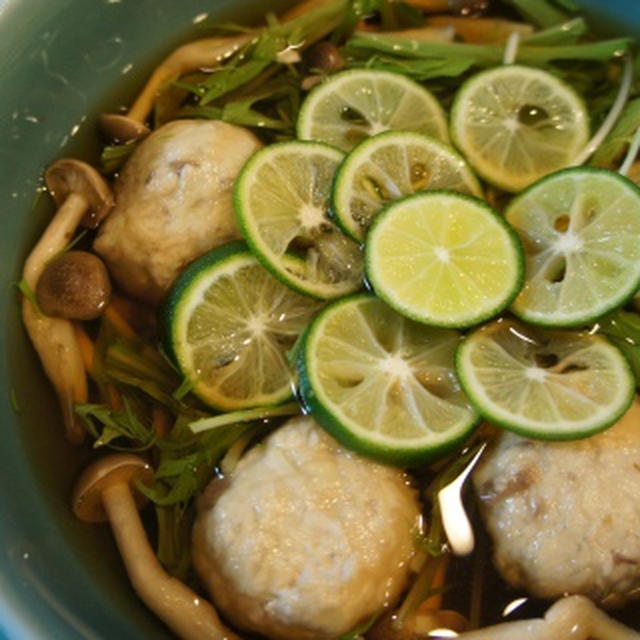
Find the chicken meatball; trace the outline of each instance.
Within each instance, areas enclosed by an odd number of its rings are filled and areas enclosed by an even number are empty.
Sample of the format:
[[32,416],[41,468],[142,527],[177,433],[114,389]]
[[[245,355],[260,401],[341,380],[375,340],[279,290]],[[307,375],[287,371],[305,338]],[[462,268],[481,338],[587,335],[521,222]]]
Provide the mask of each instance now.
[[102,226],[94,244],[95,250],[103,257],[116,281],[129,294],[151,303],[157,303],[186,264],[211,249],[240,236],[232,208],[232,189],[235,178],[246,161],[261,145],[257,138],[248,130],[219,121],[197,120],[178,120],[162,126],[142,142],[129,159],[115,185],[115,207]]
[[474,475],[474,484],[484,518],[494,542],[494,558],[496,566],[508,582],[542,598],[557,598],[565,594],[583,594],[606,606],[620,606],[640,589],[640,426],[640,403],[636,400],[626,414],[612,427],[602,433],[583,440],[560,443],[533,441],[505,432],[481,461]]
[[415,493],[403,472],[366,460],[342,448],[308,416],[293,419],[245,455],[228,479],[214,480],[201,499],[194,531],[193,561],[198,572],[220,610],[241,629],[255,631],[275,639],[330,639],[346,633],[384,607],[392,605],[406,585],[421,513]]

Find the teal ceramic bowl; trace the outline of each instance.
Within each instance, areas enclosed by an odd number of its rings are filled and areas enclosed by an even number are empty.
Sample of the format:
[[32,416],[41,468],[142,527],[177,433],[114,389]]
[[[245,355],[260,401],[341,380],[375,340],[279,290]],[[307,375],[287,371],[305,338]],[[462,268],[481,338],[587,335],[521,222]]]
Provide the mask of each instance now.
[[[0,0],[0,260],[2,277],[0,303],[0,630],[10,639],[164,638],[169,634],[138,601],[126,579],[107,527],[81,524],[70,514],[68,499],[73,479],[85,460],[64,441],[57,405],[21,325],[14,283],[19,280],[22,262],[53,211],[46,197],[38,198],[43,167],[62,154],[96,159],[95,115],[130,102],[138,85],[166,53],[211,20],[245,20],[258,17],[266,8],[283,9],[291,1],[231,0]],[[640,5],[637,0],[583,0],[581,4],[611,33],[640,35]]]

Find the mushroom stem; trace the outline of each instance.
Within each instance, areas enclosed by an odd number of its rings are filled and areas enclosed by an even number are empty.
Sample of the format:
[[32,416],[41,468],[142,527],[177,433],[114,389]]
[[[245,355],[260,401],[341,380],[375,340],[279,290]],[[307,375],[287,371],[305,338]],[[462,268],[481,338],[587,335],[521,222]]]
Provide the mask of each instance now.
[[168,56],[156,69],[128,112],[127,117],[135,121],[142,123],[147,119],[159,92],[168,81],[178,77],[183,74],[197,69],[216,66],[250,41],[253,36],[252,34],[242,34],[234,37],[201,39],[181,46]]
[[[100,118],[100,125],[104,133],[121,143],[132,141],[147,136],[151,132],[144,124],[151,112],[160,91],[169,82],[187,73],[201,69],[214,68],[256,37],[256,32],[240,34],[232,37],[216,37],[198,40],[186,44],[173,51],[169,56],[162,61],[152,74],[141,92],[125,115],[115,114],[103,114]],[[282,16],[282,21],[286,22],[328,4],[331,0],[304,0],[301,4],[297,5]],[[314,41],[324,36],[326,32],[321,32]]]
[[[73,409],[74,404],[86,402],[88,398],[86,376],[81,353],[76,337],[73,323],[65,319],[49,317],[42,314],[26,296],[22,303],[22,318],[29,336],[39,356],[47,376],[55,388],[62,409],[66,436],[71,443],[78,444],[84,440],[85,431]],[[88,200],[81,195],[72,193],[67,198],[54,217],[25,262],[23,273],[23,278],[29,288],[35,290],[39,278],[47,262],[65,247],[88,209]]]
[[23,270],[23,277],[26,283],[30,288],[35,290],[37,282],[47,263],[67,245],[88,209],[88,200],[83,196],[76,193],[70,193],[56,213],[38,242],[31,252],[26,261]]
[[459,635],[460,640],[557,640],[561,638],[570,638],[574,640],[638,640],[638,634],[605,614],[584,596],[573,595],[560,599],[549,609],[543,619],[536,619],[508,622]]
[[238,640],[238,636],[224,626],[210,603],[196,594],[181,582],[166,573],[153,552],[139,517],[136,505],[127,482],[121,481],[105,488],[102,493],[102,501],[129,577],[133,586],[146,605],[153,611],[177,634],[185,640]]

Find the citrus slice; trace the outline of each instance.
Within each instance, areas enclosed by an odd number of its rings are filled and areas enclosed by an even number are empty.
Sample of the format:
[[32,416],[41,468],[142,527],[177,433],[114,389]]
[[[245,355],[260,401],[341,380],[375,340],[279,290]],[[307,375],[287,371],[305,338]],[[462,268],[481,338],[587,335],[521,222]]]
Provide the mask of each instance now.
[[506,212],[506,218],[520,236],[526,255],[526,275],[524,287],[512,306],[513,313],[531,323],[555,327],[585,325],[612,309],[620,306],[640,288],[640,188],[615,172],[593,168],[576,168],[559,172],[542,179],[512,201]]
[[318,315],[305,333],[298,358],[301,398],[318,422],[338,440],[355,451],[387,463],[403,465],[415,465],[429,460],[453,448],[462,442],[476,423],[477,415],[462,392],[453,372],[454,354],[461,336],[455,331],[426,327],[400,316],[380,300],[368,294],[359,294],[334,302]]
[[255,258],[243,243],[231,243],[208,253],[195,261],[178,277],[169,294],[163,310],[163,327],[167,350],[196,395],[213,408],[226,411],[280,403],[291,397],[292,383],[286,354],[311,318],[320,309],[320,303],[293,291],[271,276]]
[[382,208],[391,201],[418,191],[430,189],[447,189],[482,197],[482,190],[475,176],[463,158],[450,147],[432,138],[415,132],[388,131],[364,140],[351,151],[340,166],[336,175],[332,195],[332,208],[340,225],[346,233],[356,240],[362,242],[371,221]]
[[635,383],[629,365],[620,352],[603,337],[586,333],[551,331],[534,328],[507,319],[487,325],[471,333],[459,347],[456,358],[456,369],[463,388],[480,413],[489,421],[528,437],[559,440],[585,437],[612,425],[626,410],[634,397]]
[[572,88],[548,72],[517,65],[508,65],[479,73],[464,83],[456,95],[451,114],[451,134],[454,142],[477,172],[488,181],[507,191],[518,192],[547,173],[569,166],[587,143],[589,134],[589,117],[583,100]]
[[524,261],[522,249],[515,233],[485,202],[472,197],[445,191],[432,191],[416,194],[394,202],[379,214],[369,231],[365,251],[367,277],[378,295],[400,313],[420,322],[443,327],[468,327],[494,316],[510,304],[522,286],[524,271]]
[[249,246],[267,269],[286,284],[302,293],[321,299],[334,298],[356,290],[362,286],[362,256],[359,246],[341,232],[329,216],[329,199],[334,173],[343,156],[342,152],[327,145],[312,142],[292,141],[268,146],[257,152],[247,163],[241,172],[235,184],[234,205],[238,221]]
[[405,76],[391,72],[362,69],[345,71],[333,75],[312,90],[302,104],[297,123],[297,138],[320,141],[348,151],[364,138],[392,129],[417,131],[444,141],[449,140],[446,116],[436,98],[422,86]]

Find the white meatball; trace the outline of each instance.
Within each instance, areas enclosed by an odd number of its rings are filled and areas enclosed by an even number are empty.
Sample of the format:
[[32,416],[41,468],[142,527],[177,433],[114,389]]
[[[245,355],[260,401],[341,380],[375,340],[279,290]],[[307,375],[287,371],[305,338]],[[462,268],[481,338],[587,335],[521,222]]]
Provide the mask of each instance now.
[[125,166],[115,186],[116,206],[102,226],[93,247],[104,259],[118,284],[131,295],[153,303],[158,302],[185,265],[205,252],[240,236],[234,217],[232,205],[232,189],[235,178],[246,161],[261,145],[255,136],[248,130],[219,121],[197,120],[179,120],[164,125],[140,143]]
[[494,558],[497,567],[509,583],[525,588],[535,596],[554,599],[566,593],[586,595],[608,607],[621,604],[640,588],[640,403],[636,401],[617,424],[602,433],[583,440],[559,443],[532,441],[507,433],[500,436],[495,446],[482,460],[473,478],[483,514],[494,543]]
[[203,497],[194,530],[194,565],[220,610],[241,629],[256,631],[270,638],[296,640],[334,638],[346,633],[384,607],[392,605],[406,585],[421,515],[416,497],[403,472],[368,461],[344,449],[307,417],[292,419],[244,457],[228,479],[214,481]]

